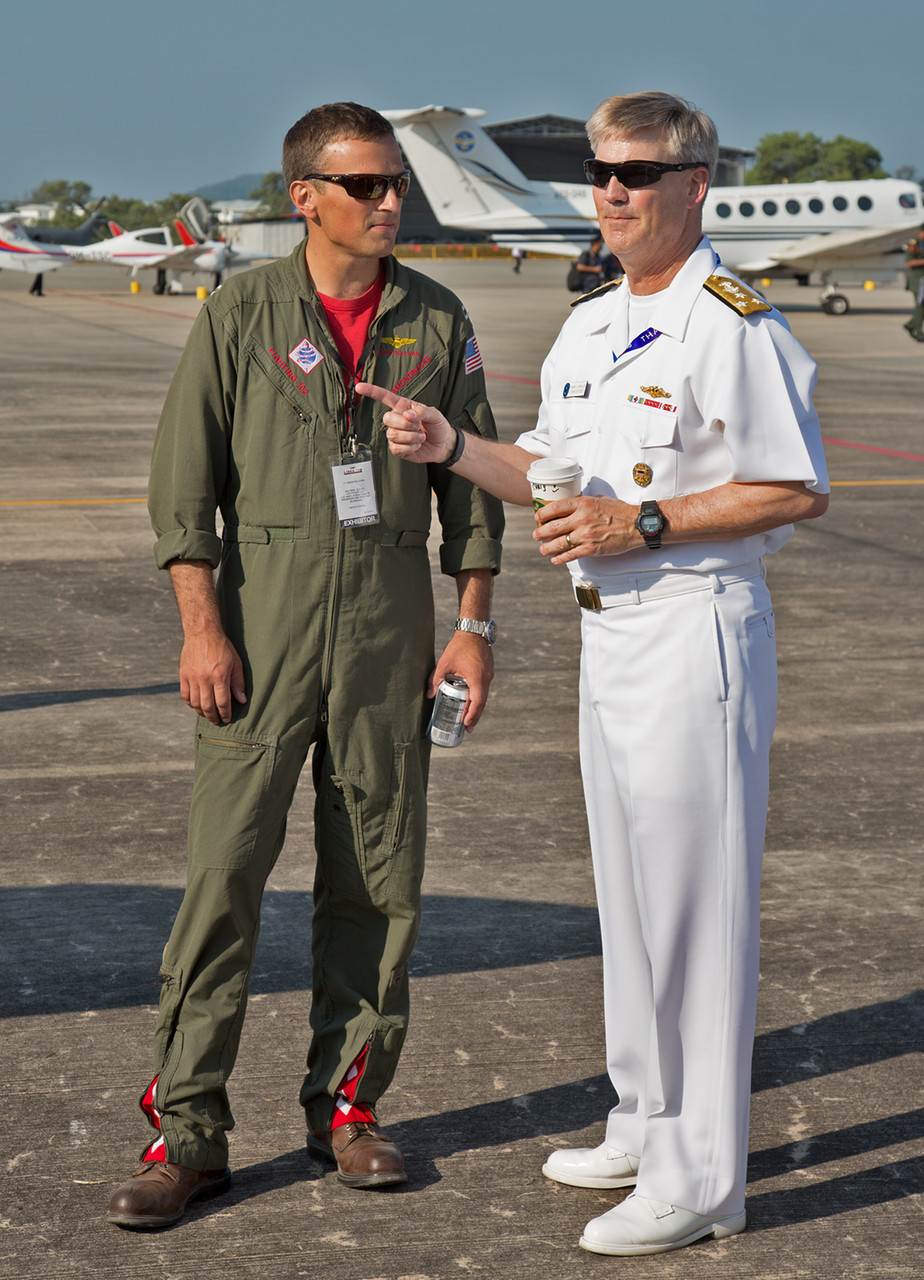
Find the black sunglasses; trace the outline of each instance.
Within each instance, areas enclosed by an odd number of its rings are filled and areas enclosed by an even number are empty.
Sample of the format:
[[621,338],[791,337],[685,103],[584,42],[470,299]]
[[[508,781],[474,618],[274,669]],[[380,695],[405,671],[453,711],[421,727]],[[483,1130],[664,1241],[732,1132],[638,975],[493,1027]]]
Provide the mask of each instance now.
[[613,177],[623,186],[628,189],[637,189],[658,183],[664,173],[704,167],[709,167],[701,162],[675,163],[666,163],[650,161],[630,161],[612,164],[592,158],[584,161],[583,167],[586,179],[598,188],[605,188]]
[[405,170],[397,175],[357,174],[329,174],[321,173],[305,175],[302,181],[319,180],[336,183],[342,187],[350,197],[365,200],[380,199],[384,197],[389,187],[393,187],[397,198],[402,199],[408,192],[411,175],[410,170]]

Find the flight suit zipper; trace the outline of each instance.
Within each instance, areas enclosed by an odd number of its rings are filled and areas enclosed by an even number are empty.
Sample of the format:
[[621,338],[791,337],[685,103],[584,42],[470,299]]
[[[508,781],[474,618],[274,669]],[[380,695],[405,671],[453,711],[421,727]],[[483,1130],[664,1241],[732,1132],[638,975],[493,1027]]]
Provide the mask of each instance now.
[[[328,603],[324,658],[321,677],[320,722],[326,726],[329,720],[329,698],[333,660],[334,633],[341,592],[344,548],[343,530],[335,511],[336,525],[336,537]],[[332,349],[336,362],[343,374],[341,385],[343,424],[340,434],[341,455],[351,450],[355,452],[357,441],[353,428],[358,400],[356,392],[357,375],[344,366],[334,343],[327,340],[326,325],[323,330],[328,348]],[[370,326],[368,338],[359,362],[360,371],[364,372],[376,342],[375,335],[383,312],[379,312]]]

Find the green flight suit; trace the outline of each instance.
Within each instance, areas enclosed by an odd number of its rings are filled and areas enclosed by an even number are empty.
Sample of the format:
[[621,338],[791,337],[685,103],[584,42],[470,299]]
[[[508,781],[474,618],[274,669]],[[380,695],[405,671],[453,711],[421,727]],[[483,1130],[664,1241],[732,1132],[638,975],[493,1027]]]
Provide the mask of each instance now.
[[[197,720],[195,781],[190,814],[187,888],[164,955],[162,996],[155,1042],[157,1101],[169,1161],[202,1170],[224,1167],[232,1116],[225,1087],[239,1044],[265,883],[283,844],[287,813],[308,751],[314,748],[316,870],[312,930],[312,1039],[301,1097],[310,1129],[328,1128],[334,1091],[364,1045],[370,1046],[356,1101],[373,1106],[393,1076],[406,1031],[409,1001],[407,967],[418,928],[426,826],[426,682],[434,661],[432,592],[426,544],[434,493],[442,530],[442,570],[499,569],[503,517],[497,501],[442,467],[415,466],[395,459],[388,449],[379,405],[361,398],[353,408],[352,426],[360,444],[371,447],[380,522],[341,529],[335,505],[330,462],[348,431],[349,407],[342,366],[306,269],[303,241],[287,259],[233,278],[207,301],[192,330],[165,403],[154,448],[149,501],[160,568],[177,558],[219,562],[218,595],[224,628],[243,660],[248,700],[224,727]],[[488,437],[496,435],[470,322],[454,294],[389,257],[383,296],[360,367],[364,378],[437,405],[453,424]],[[224,520],[221,539],[215,533],[216,507]]]

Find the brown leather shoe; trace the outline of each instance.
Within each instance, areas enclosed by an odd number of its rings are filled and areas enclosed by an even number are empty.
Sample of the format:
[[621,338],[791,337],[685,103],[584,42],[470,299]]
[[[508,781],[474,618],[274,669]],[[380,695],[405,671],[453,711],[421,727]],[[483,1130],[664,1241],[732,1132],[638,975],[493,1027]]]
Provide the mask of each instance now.
[[201,1172],[179,1165],[165,1162],[147,1163],[113,1193],[109,1206],[108,1221],[122,1227],[138,1229],[158,1229],[179,1222],[191,1201],[218,1196],[229,1189],[231,1178],[229,1169]]
[[337,1162],[339,1181],[352,1188],[376,1188],[408,1182],[400,1150],[376,1124],[352,1122],[338,1127],[332,1131],[318,1132],[308,1131],[307,1148]]

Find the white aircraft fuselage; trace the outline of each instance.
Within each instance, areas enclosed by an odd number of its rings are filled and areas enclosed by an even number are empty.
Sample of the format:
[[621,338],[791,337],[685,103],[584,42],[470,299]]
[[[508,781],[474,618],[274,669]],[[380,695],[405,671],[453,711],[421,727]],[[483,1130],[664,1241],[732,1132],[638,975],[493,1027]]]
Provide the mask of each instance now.
[[[861,180],[711,188],[704,204],[704,230],[726,266],[748,277],[773,271],[807,277],[813,270],[822,273],[830,290],[836,275],[843,279],[856,271],[873,275],[893,272],[903,264],[903,246],[924,221],[924,198],[917,184],[893,179]],[[385,111],[438,221],[444,226],[486,234],[495,242],[534,251],[578,254],[599,229],[591,188],[587,183],[536,182],[527,178],[475,121],[484,114],[480,109],[430,106],[417,110]]]

